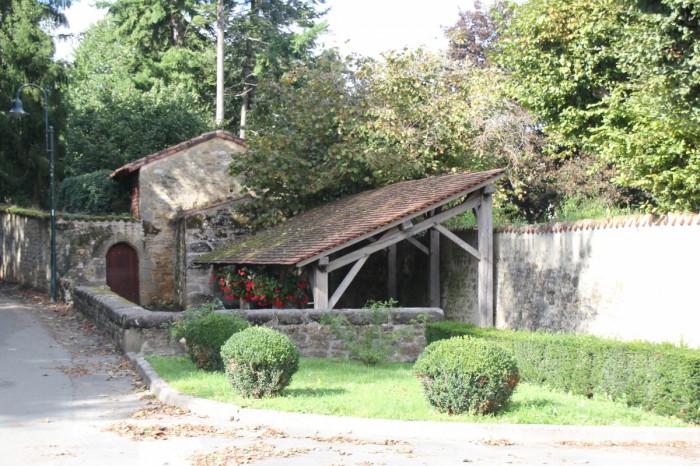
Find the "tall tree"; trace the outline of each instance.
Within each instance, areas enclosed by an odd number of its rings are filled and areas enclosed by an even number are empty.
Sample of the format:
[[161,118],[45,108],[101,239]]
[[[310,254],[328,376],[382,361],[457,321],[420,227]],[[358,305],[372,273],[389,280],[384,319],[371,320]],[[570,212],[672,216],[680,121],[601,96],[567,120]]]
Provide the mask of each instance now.
[[235,158],[232,167],[234,173],[245,175],[247,187],[259,194],[255,207],[263,209],[259,219],[276,221],[317,204],[342,195],[403,180],[457,171],[486,169],[518,162],[520,155],[535,135],[523,130],[527,116],[507,99],[492,99],[489,90],[501,80],[495,72],[461,65],[434,54],[418,51],[387,54],[383,62],[373,61],[347,62],[331,55],[313,63],[290,71],[278,80],[267,78],[260,81],[257,104],[252,113],[254,129],[250,136],[250,151]]
[[620,186],[644,190],[648,197],[649,207],[661,210],[700,210],[700,114],[700,61],[697,54],[700,41],[700,4],[681,0],[664,0],[660,2],[625,0],[531,0],[514,7],[514,15],[501,44],[500,63],[511,73],[513,95],[536,114],[548,135],[562,149],[571,152],[581,151],[595,154],[600,162],[613,164],[618,171],[614,179]]
[[[4,112],[8,110],[19,86],[28,82],[38,84],[48,92],[50,123],[59,135],[64,129],[65,109],[62,92],[65,79],[65,65],[53,61],[54,47],[52,39],[47,30],[54,27],[67,24],[62,10],[70,4],[66,1],[0,0],[0,111]],[[30,115],[18,121],[12,121],[0,115],[0,202],[8,202],[45,207],[49,205],[49,166],[45,150],[44,100],[40,93],[28,87],[21,96],[25,111]],[[63,150],[59,140],[57,146],[57,164],[60,168]]]
[[326,13],[316,6],[323,4],[326,0],[245,0],[234,4],[229,13],[227,40],[226,67],[227,71],[226,86],[230,93],[227,106],[231,109],[226,113],[233,115],[229,120],[231,126],[239,126],[241,137],[245,137],[247,114],[251,107],[257,82],[262,76],[278,78],[283,72],[311,57],[318,35],[327,29],[325,23],[316,22]]
[[[211,127],[210,102],[205,102],[197,92],[196,77],[181,70],[177,76],[162,79],[150,71],[159,68],[158,64],[134,63],[130,55],[131,45],[124,41],[111,14],[87,31],[75,52],[75,60],[70,71],[70,99],[71,111],[68,119],[67,138],[69,142],[67,171],[70,176],[62,183],[63,205],[67,210],[91,213],[106,213],[121,206],[119,192],[104,178],[108,172],[124,164],[202,133]],[[105,196],[106,192],[114,193],[114,198]],[[133,73],[137,65],[141,71]],[[99,188],[95,186],[96,179],[100,183]]]

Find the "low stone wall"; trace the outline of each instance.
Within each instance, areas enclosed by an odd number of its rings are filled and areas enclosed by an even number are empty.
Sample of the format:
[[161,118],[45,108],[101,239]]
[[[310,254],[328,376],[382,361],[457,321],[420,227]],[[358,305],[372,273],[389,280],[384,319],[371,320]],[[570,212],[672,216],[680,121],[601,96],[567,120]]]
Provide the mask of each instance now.
[[[97,287],[77,286],[72,290],[73,304],[77,309],[94,320],[98,326],[105,331],[124,353],[170,355],[186,353],[180,342],[174,340],[168,327],[181,313],[149,311],[109,291]],[[320,323],[329,316],[344,315],[353,325],[366,325],[369,321],[370,311],[362,309],[355,310],[268,309],[237,311],[253,325],[264,325],[278,330],[290,337],[304,357],[348,358],[348,350],[344,343],[333,335],[329,326]],[[427,323],[444,320],[443,311],[437,308],[403,308],[389,311],[387,322],[382,327],[385,332],[397,330],[406,334],[397,344],[399,350],[394,360],[404,362],[414,361],[423,350],[426,344],[424,324],[411,323],[418,318]]]
[[172,338],[168,326],[180,313],[149,311],[129,301],[110,291],[95,287],[88,287],[78,286],[73,289],[73,305],[80,311],[94,320],[98,326],[105,331],[124,353],[132,352],[143,355],[157,354],[162,355],[183,354],[180,344]]
[[[276,329],[288,336],[298,348],[302,357],[331,358],[349,358],[349,352],[344,342],[333,335],[330,325],[321,324],[326,318],[342,315],[353,325],[368,325],[371,311],[364,309],[321,310],[278,309],[280,310],[252,310],[240,311],[245,318],[254,325],[262,325]],[[388,312],[387,323],[382,325],[383,332],[399,331],[404,333],[403,337],[396,343],[398,351],[392,360],[400,362],[414,362],[426,346],[424,323],[412,323],[412,321],[421,320],[421,316],[426,316],[422,321],[432,322],[444,320],[443,310],[436,308],[401,308]]]

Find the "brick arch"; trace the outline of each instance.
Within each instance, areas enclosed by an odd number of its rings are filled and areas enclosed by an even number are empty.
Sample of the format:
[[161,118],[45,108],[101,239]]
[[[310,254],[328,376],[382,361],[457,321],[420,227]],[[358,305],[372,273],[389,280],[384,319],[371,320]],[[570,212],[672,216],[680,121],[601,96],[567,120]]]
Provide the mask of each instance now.
[[129,244],[124,242],[120,242],[113,245],[107,250],[106,257],[106,283],[112,291],[134,303],[140,304],[139,256],[137,250]]

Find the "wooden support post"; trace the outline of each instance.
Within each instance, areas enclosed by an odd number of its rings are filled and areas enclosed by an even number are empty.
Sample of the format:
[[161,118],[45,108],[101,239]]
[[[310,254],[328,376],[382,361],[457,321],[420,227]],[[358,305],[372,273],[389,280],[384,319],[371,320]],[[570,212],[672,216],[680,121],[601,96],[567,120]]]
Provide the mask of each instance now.
[[493,327],[494,323],[494,295],[493,260],[493,234],[492,211],[492,200],[493,186],[489,185],[482,189],[481,204],[476,208],[478,235],[478,251],[481,257],[478,267],[478,305],[480,321],[480,326],[485,327]]
[[441,304],[440,299],[440,234],[437,230],[431,229],[430,232],[430,243],[429,266],[429,306],[439,308]]
[[394,245],[389,246],[387,253],[387,291],[389,298],[398,299],[397,286],[397,248],[396,244],[392,244]]
[[312,278],[313,297],[314,303],[314,309],[327,309],[329,302],[329,292],[328,273],[324,268],[314,264]]
[[336,305],[344,293],[357,275],[360,270],[368,259],[368,256],[360,259],[355,263],[344,279],[341,283],[337,288],[328,302],[327,307],[329,309],[333,309]]

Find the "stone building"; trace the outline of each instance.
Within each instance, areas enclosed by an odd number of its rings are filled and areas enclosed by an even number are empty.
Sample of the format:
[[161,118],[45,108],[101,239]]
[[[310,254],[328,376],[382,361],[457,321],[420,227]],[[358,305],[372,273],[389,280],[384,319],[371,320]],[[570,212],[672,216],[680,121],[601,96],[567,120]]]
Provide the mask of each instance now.
[[114,237],[105,254],[105,281],[112,290],[137,303],[144,305],[166,304],[182,307],[199,302],[207,296],[208,272],[206,268],[190,266],[192,258],[225,242],[229,243],[243,231],[231,210],[232,205],[243,200],[240,182],[229,174],[230,157],[247,149],[244,141],[224,131],[217,130],[193,138],[120,167],[109,176],[128,186],[132,192],[131,215],[143,226],[140,240],[120,240]]

